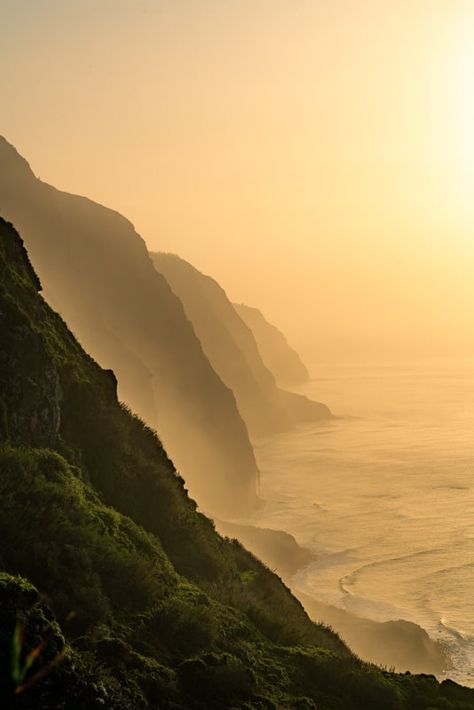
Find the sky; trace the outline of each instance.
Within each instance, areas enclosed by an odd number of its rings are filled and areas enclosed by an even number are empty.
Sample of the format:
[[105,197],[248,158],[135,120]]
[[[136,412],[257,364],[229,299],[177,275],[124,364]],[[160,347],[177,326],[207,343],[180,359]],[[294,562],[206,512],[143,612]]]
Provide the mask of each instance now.
[[132,221],[151,249],[175,252],[220,281],[233,300],[260,307],[309,359],[398,359],[474,356],[474,3],[470,0],[125,0],[0,0],[0,132],[24,155],[41,178],[60,188],[87,196],[122,212]]

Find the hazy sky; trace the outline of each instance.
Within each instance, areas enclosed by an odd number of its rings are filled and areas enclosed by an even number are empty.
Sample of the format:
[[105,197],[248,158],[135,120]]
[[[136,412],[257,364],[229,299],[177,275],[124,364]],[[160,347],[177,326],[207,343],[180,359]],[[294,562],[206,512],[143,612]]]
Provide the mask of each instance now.
[[0,132],[23,153],[43,180],[116,208],[130,218],[151,248],[176,252],[219,279],[233,299],[259,306],[310,356],[366,357],[474,353],[474,0],[0,0],[0,60],[1,94]]

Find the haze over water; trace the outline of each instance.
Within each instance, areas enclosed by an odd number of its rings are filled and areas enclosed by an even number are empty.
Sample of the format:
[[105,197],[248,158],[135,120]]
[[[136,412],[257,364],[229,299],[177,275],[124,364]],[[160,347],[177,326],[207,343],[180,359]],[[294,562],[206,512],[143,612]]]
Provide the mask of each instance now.
[[335,365],[311,368],[318,376],[303,391],[328,403],[340,418],[325,426],[307,425],[288,433],[265,439],[256,447],[261,473],[261,495],[267,502],[258,524],[293,532],[298,541],[320,553],[319,559],[292,579],[291,586],[323,601],[375,620],[406,619],[422,625],[433,638],[446,642],[453,664],[446,676],[466,685],[474,686],[474,439],[474,370],[472,361],[434,361],[395,365]]
[[[359,0],[242,0],[238,2],[174,0],[0,0],[0,64],[3,68],[1,134],[24,152],[43,181],[111,206],[131,220],[151,252],[175,252],[218,280],[231,300],[260,308],[302,354],[332,362],[312,369],[317,378],[301,391],[328,405],[339,418],[327,424],[306,425],[258,443],[263,508],[257,524],[291,532],[320,556],[293,580],[293,588],[373,620],[408,618],[448,645],[453,662],[448,676],[474,686],[474,362],[459,360],[382,365],[370,361],[386,358],[474,356],[474,129],[474,4],[472,0]],[[245,418],[214,372],[172,294],[164,286],[155,304],[145,296],[143,274],[157,281],[143,248],[136,274],[129,266],[128,246],[122,253],[114,221],[108,230],[93,216],[82,224],[86,202],[80,205],[77,232],[64,227],[71,201],[45,203],[45,186],[34,185],[33,193],[11,190],[18,211],[34,209],[25,221],[25,232],[38,231],[38,248],[30,254],[53,270],[56,256],[72,250],[54,275],[60,310],[70,301],[71,318],[81,313],[81,332],[65,320],[100,363],[115,370],[124,399],[158,429],[178,468],[194,470],[185,480],[201,506],[207,503],[198,486],[209,475],[244,498],[257,473]],[[256,393],[258,382],[246,376],[237,382],[246,396]],[[215,347],[216,358],[233,377],[238,369]],[[125,240],[136,255],[135,234],[124,227]],[[269,413],[278,395],[273,390],[261,412]],[[365,361],[364,365],[335,364],[339,357]],[[151,375],[162,388],[155,407]],[[119,273],[121,285],[115,297],[109,295]],[[257,419],[253,398],[247,409]],[[195,434],[203,425],[204,445]],[[4,169],[8,185],[14,171]]]

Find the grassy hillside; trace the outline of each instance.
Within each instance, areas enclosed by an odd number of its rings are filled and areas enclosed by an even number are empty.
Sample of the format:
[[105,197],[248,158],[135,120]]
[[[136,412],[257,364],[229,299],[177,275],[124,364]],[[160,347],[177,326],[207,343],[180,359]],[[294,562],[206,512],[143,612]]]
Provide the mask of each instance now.
[[105,367],[112,368],[119,378],[119,397],[160,433],[166,447],[200,504],[213,511],[248,510],[256,501],[257,466],[246,427],[237,409],[234,396],[212,368],[179,301],[164,278],[154,268],[143,241],[128,220],[117,213],[85,198],[58,191],[35,177],[28,163],[0,136],[0,206],[2,215],[9,218],[21,232],[36,270],[41,278],[47,299],[63,316],[89,352]]
[[282,582],[236,542],[220,537],[209,520],[198,512],[155,434],[118,402],[114,374],[101,369],[82,349],[59,316],[52,311],[38,292],[40,287],[19,237],[11,226],[0,220],[0,706],[19,708],[125,709],[156,708],[179,710],[194,708],[334,710],[473,708],[474,693],[451,683],[438,684],[433,677],[397,676],[358,661],[329,629],[313,624]]

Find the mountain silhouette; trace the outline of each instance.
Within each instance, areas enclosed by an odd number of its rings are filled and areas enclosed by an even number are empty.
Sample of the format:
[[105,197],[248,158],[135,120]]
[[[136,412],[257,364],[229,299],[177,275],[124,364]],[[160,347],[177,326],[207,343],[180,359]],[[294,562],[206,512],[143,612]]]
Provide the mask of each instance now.
[[298,354],[289,344],[284,334],[274,325],[267,320],[259,309],[245,305],[233,303],[234,307],[238,314],[250,329],[253,334],[263,361],[268,368],[273,374],[278,384],[283,387],[298,385],[308,382],[310,378],[309,372]]
[[85,198],[60,191],[36,178],[26,161],[5,139],[0,138],[0,210],[21,232],[50,303],[58,310],[87,349],[103,366],[114,370],[119,381],[119,397],[156,429],[193,494],[206,509],[222,512],[248,509],[256,503],[258,470],[246,427],[238,411],[233,393],[222,381],[210,364],[179,300],[161,274],[154,268],[144,242],[127,219],[117,212]]
[[242,319],[218,282],[199,271],[185,260],[175,255],[163,253],[153,253],[152,258],[157,270],[164,275],[173,290],[180,299],[211,364],[225,383],[234,392],[239,409],[252,435],[256,436],[287,430],[299,422],[329,418],[331,414],[326,406],[295,393],[284,391],[277,386],[274,375],[264,363],[252,332]]

